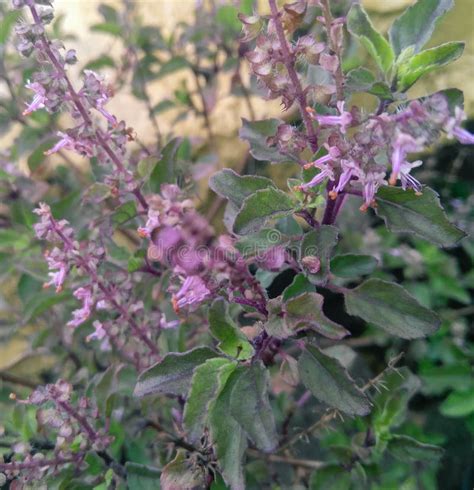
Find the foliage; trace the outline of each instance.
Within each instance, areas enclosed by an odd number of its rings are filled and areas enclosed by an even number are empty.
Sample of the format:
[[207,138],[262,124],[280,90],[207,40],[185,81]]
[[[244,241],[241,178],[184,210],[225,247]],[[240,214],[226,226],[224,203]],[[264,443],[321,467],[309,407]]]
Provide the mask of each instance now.
[[[473,432],[472,344],[467,328],[471,310],[473,248],[464,237],[473,230],[469,179],[448,180],[446,162],[466,158],[474,137],[463,125],[462,93],[454,89],[409,101],[406,92],[422,76],[459,58],[464,44],[457,41],[425,49],[439,19],[453,6],[452,1],[419,0],[394,21],[386,39],[359,3],[299,0],[280,6],[269,0],[269,15],[259,14],[250,0],[196,8],[194,22],[179,24],[170,36],[142,21],[133,2],[125,1],[122,10],[101,4],[102,20],[90,29],[116,39],[124,53],[119,59],[99,52],[84,65],[80,80],[73,75],[77,54],[62,45],[68,39],[48,0],[13,0],[14,11],[1,6],[0,75],[9,93],[1,101],[1,131],[17,133],[9,151],[1,155],[0,183],[4,200],[0,245],[2,280],[11,290],[0,332],[5,345],[20,341],[27,345],[20,361],[0,371],[1,484],[8,488],[178,489],[309,488],[447,488],[469,478],[469,449]],[[196,207],[198,166],[214,159],[216,129],[211,122],[220,76],[231,75],[230,93],[245,100],[251,119],[243,119],[240,137],[250,147],[247,162],[257,165],[257,174],[224,168],[209,177],[209,206]],[[114,90],[96,70],[107,69],[117,90],[127,89],[145,105],[151,134],[139,136],[106,108]],[[198,148],[187,138],[161,132],[160,116],[175,110],[175,122],[193,115],[203,122],[208,140]],[[254,94],[280,101],[288,117],[256,120],[252,104]],[[151,84],[178,74],[184,78],[171,98],[153,103]],[[376,63],[346,68],[345,60],[358,41]],[[440,148],[438,163],[424,153],[445,135],[459,142]],[[445,472],[457,464],[459,480],[447,482]],[[274,177],[281,168],[287,169],[287,186]],[[422,165],[423,186],[412,174]],[[223,207],[223,225],[214,215]]]

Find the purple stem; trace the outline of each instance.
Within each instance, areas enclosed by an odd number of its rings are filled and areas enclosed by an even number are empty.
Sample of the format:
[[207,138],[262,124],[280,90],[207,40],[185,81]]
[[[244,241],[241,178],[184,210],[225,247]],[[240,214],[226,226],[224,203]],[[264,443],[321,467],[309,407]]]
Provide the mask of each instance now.
[[280,14],[276,4],[276,0],[269,0],[272,18],[274,22],[283,57],[283,62],[286,68],[296,94],[296,98],[305,127],[310,145],[313,152],[318,151],[318,139],[311,119],[306,109],[308,105],[307,103],[306,96],[303,90],[297,73],[295,67],[295,60],[294,56],[291,52],[288,44],[280,18]]

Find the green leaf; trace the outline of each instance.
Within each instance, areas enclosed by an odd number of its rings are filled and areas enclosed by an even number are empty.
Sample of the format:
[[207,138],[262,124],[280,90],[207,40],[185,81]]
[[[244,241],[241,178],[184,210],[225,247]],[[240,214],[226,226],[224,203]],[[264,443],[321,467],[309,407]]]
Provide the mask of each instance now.
[[448,64],[458,59],[463,54],[465,43],[461,42],[450,42],[424,51],[410,58],[398,66],[397,77],[397,88],[401,91],[406,91],[422,76],[440,67]]
[[229,315],[227,305],[223,299],[216,299],[213,303],[209,310],[209,322],[211,334],[219,341],[218,349],[226,354],[239,360],[249,359],[253,355],[254,350],[247,338],[233,321]]
[[286,322],[289,328],[293,331],[303,328],[308,328],[313,330],[325,337],[335,340],[339,340],[351,334],[345,328],[326,317],[322,309],[324,300],[323,296],[314,292],[308,292],[302,294],[287,301],[285,305],[286,315]]
[[231,169],[223,169],[212,176],[209,180],[209,186],[215,193],[222,197],[227,199],[238,208],[241,207],[245,199],[259,190],[270,188],[276,188],[274,183],[269,179],[265,177],[245,175],[241,176]]
[[315,288],[314,285],[309,282],[305,275],[300,273],[294,277],[293,282],[284,290],[283,295],[283,300],[286,301],[295,296],[297,296],[305,292],[314,292]]
[[395,53],[398,57],[406,48],[412,48],[414,53],[418,53],[431,37],[437,22],[446,12],[452,8],[454,4],[454,0],[418,0],[415,4],[408,8],[400,17],[396,19],[389,31],[390,40]]
[[183,138],[176,137],[169,141],[165,146],[162,151],[160,160],[156,164],[152,172],[151,173],[149,183],[150,191],[154,193],[159,193],[162,184],[167,183],[173,183],[175,180],[175,171],[178,158],[178,150],[183,142]]
[[211,358],[196,368],[191,382],[191,386],[184,410],[183,421],[188,437],[189,441],[193,444],[198,442],[204,432],[209,412],[210,406],[225,385],[228,378],[235,369],[236,363],[223,358]]
[[241,24],[238,18],[238,9],[231,5],[221,5],[217,10],[215,17],[215,21],[222,26],[227,29],[232,33],[237,34],[241,31]]
[[424,337],[434,332],[439,328],[440,320],[432,311],[423,306],[400,285],[377,279],[369,279],[357,287],[344,293],[346,309],[350,315],[358,316],[366,321],[379,327],[391,334],[399,337],[408,339]]
[[135,201],[128,201],[117,207],[112,216],[112,223],[117,227],[126,224],[137,216],[137,212],[136,205]]
[[474,412],[474,387],[467,390],[452,392],[443,402],[440,407],[440,411],[444,416],[451,417],[466,417]]
[[283,155],[280,152],[277,147],[271,147],[268,142],[268,138],[275,136],[278,126],[284,123],[280,120],[276,119],[267,119],[259,121],[249,121],[244,118],[242,120],[242,126],[239,132],[240,138],[249,142],[250,148],[250,153],[256,160],[267,161],[274,163],[283,163],[292,161],[291,157]]
[[348,490],[351,486],[351,474],[341,467],[341,465],[329,465],[313,472],[310,479],[309,490]]
[[359,38],[362,43],[376,61],[379,67],[385,72],[389,71],[393,63],[395,56],[392,48],[389,43],[374,27],[362,6],[358,4],[353,4],[349,12],[347,18],[347,27],[350,33]]
[[408,436],[402,435],[393,435],[388,445],[389,452],[398,459],[407,463],[431,461],[438,461],[443,456],[444,450],[442,447],[430,444],[422,443]]
[[230,376],[226,384],[216,400],[212,405],[210,409],[209,419],[210,431],[210,438],[215,448],[215,454],[217,458],[218,466],[226,483],[230,486],[232,490],[245,490],[245,483],[242,465],[243,456],[247,447],[247,438],[241,426],[231,415],[231,403],[230,399],[233,387],[238,378],[238,374],[234,371]]
[[409,400],[419,389],[421,385],[419,379],[415,376],[405,367],[400,367],[396,371],[392,370],[385,373],[383,377],[383,385],[386,389],[376,392],[374,397],[373,426],[378,439],[385,439],[390,432],[390,428],[400,426],[405,418]]
[[[333,249],[337,243],[338,239],[338,229],[330,225],[323,225],[317,230],[313,230],[305,234],[300,247],[299,262],[309,281],[313,284],[320,285],[326,283],[329,272],[330,259]],[[306,262],[308,257],[314,257],[320,260],[319,271],[315,273],[311,271]]]
[[154,79],[160,79],[176,72],[189,67],[189,63],[185,57],[176,56],[162,64],[158,73]]
[[174,459],[163,468],[161,473],[160,484],[162,490],[184,490],[182,489],[197,490],[207,488],[207,473],[204,466],[195,463],[193,459],[189,458],[185,450],[179,448]]
[[363,67],[358,67],[348,72],[345,87],[348,91],[353,92],[365,92],[369,90],[373,85],[376,81],[375,75],[369,70]]
[[104,23],[99,23],[95,24],[90,27],[90,30],[94,32],[99,32],[109,34],[113,36],[118,36],[116,37],[122,36],[123,32],[121,26],[115,23],[109,22],[102,22]]
[[291,214],[293,211],[293,203],[290,197],[280,189],[268,188],[256,192],[245,199],[240,210],[237,214],[234,223],[234,232],[238,234],[246,234],[257,231],[264,226],[269,219],[276,218]]
[[337,360],[322,353],[317,347],[310,345],[306,345],[306,349],[303,352],[298,361],[298,367],[301,379],[304,384],[318,400],[345,413],[352,415],[367,415],[370,411],[370,402],[364,393],[360,390],[341,364]]
[[159,490],[160,486],[160,480],[161,470],[155,467],[129,462],[125,463],[127,486],[127,490]]
[[244,258],[252,257],[260,254],[278,245],[286,245],[290,241],[281,232],[276,229],[261,229],[259,232],[241,237],[235,244],[235,248],[241,253]]
[[422,195],[417,195],[413,189],[403,190],[403,189],[384,185],[378,192],[376,196],[377,206],[376,211],[377,215],[383,218],[389,231],[413,233],[439,246],[446,247],[454,246],[459,241],[467,235],[462,230],[449,222],[439,200],[438,194],[429,187],[424,187]]
[[239,367],[236,371],[236,379],[232,391],[230,399],[230,413],[245,431],[249,437],[259,449],[265,452],[271,452],[276,448],[278,441],[273,413],[269,402],[267,389],[269,381],[269,373],[261,361],[250,366],[245,366]]
[[185,396],[190,386],[194,369],[198,366],[202,364],[207,360],[218,356],[216,352],[206,347],[199,347],[183,353],[168,353],[163,359],[140,374],[133,394],[138,397],[153,395],[168,394]]
[[347,278],[352,278],[370,274],[374,271],[377,266],[378,262],[376,258],[368,255],[345,254],[336,256],[331,261],[330,266],[331,272],[337,276]]
[[420,366],[419,374],[423,382],[423,392],[427,394],[439,395],[449,389],[463,390],[470,382],[473,378],[472,368],[466,363],[459,362],[451,365],[442,365],[438,366],[434,365],[424,365]]

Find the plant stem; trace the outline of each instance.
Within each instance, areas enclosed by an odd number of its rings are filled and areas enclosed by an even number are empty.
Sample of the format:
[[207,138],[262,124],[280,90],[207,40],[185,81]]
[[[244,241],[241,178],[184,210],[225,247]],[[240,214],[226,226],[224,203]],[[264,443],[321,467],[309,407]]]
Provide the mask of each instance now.
[[296,99],[298,103],[302,119],[306,129],[307,135],[312,151],[315,152],[318,150],[318,139],[311,119],[306,109],[308,105],[307,100],[295,68],[295,56],[290,52],[290,48],[287,41],[281,21],[279,12],[276,4],[276,0],[269,0],[272,18],[274,22],[283,57],[283,62],[286,68],[296,94]]

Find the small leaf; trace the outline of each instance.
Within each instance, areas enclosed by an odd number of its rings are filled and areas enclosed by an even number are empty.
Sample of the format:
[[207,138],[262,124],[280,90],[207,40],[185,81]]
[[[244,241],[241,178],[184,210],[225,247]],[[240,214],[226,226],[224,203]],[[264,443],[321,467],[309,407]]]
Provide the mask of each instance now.
[[331,272],[337,276],[347,278],[352,278],[370,274],[374,271],[378,263],[377,258],[367,255],[346,254],[335,256],[331,261],[330,266]]
[[335,359],[324,354],[316,347],[311,345],[306,345],[306,349],[303,352],[298,361],[298,367],[301,379],[304,384],[318,400],[345,413],[353,415],[367,415],[370,411],[370,403],[368,399],[365,395],[357,386],[340,363]]
[[121,205],[116,208],[112,216],[112,223],[117,227],[126,224],[137,216],[137,212],[136,205],[135,201],[127,201]]
[[276,448],[278,441],[273,413],[269,402],[267,389],[269,381],[269,375],[267,370],[260,361],[248,367],[246,366],[239,367],[236,373],[236,380],[231,393],[230,402],[230,410],[232,415],[259,449],[266,452],[271,452]]
[[206,347],[199,347],[183,353],[168,353],[163,359],[140,374],[133,394],[138,397],[153,395],[168,394],[185,396],[189,388],[194,369],[198,366],[202,364],[208,359],[219,356],[214,351]]
[[162,490],[181,490],[185,489],[196,490],[207,488],[207,474],[203,466],[196,464],[192,459],[188,458],[185,450],[179,449],[174,460],[169,463],[162,469],[160,481],[161,487]]
[[377,279],[369,279],[356,288],[344,292],[346,309],[350,315],[358,316],[366,321],[375,325],[393,335],[408,339],[424,337],[434,332],[439,328],[440,320],[432,311],[423,306],[400,285]]
[[189,63],[186,58],[178,56],[172,58],[168,61],[162,64],[158,73],[155,79],[159,79],[174,73],[181,70],[189,67]]
[[241,426],[230,413],[231,409],[231,404],[230,399],[233,388],[238,377],[237,373],[234,371],[230,376],[221,392],[215,402],[211,405],[209,416],[210,434],[210,438],[215,448],[215,454],[217,458],[218,466],[226,483],[231,487],[231,490],[245,490],[245,483],[242,464],[243,457],[247,446],[247,438]]
[[389,452],[398,459],[404,462],[408,463],[430,461],[438,461],[443,456],[444,450],[442,447],[430,444],[422,443],[408,436],[402,435],[393,435],[388,445]]
[[223,358],[211,358],[196,368],[191,383],[191,388],[185,406],[183,418],[183,423],[187,433],[189,441],[194,444],[199,441],[204,431],[209,413],[209,408],[224,386],[228,378],[235,368],[236,363]]
[[403,91],[407,90],[422,76],[440,67],[448,64],[458,59],[463,54],[465,43],[461,42],[450,42],[424,51],[410,58],[398,66],[397,76],[398,90]]
[[306,292],[315,292],[315,286],[309,282],[305,275],[300,273],[294,277],[293,282],[284,290],[283,295],[283,300],[286,301],[293,297],[294,297]]
[[276,229],[261,229],[259,232],[241,237],[235,244],[235,248],[241,253],[244,258],[257,256],[270,249],[278,245],[286,245],[289,241],[281,232]]
[[176,137],[169,141],[162,150],[161,158],[156,164],[151,173],[149,183],[150,191],[154,193],[159,193],[162,184],[167,183],[173,183],[176,179],[175,174],[178,157],[178,151],[183,142],[183,138]]
[[286,315],[285,319],[288,326],[293,331],[303,328],[307,328],[312,329],[323,336],[335,340],[339,340],[351,334],[345,328],[326,317],[322,308],[324,300],[323,296],[314,292],[302,294],[287,301],[285,305]]
[[396,55],[399,55],[408,48],[412,48],[414,53],[419,52],[431,37],[437,22],[446,12],[452,8],[454,4],[454,0],[418,0],[415,4],[406,9],[402,15],[396,19],[389,31],[389,35],[392,46]]
[[213,303],[209,311],[209,322],[211,334],[220,342],[217,348],[226,354],[239,360],[244,360],[252,357],[254,350],[247,338],[229,316],[227,306],[223,299],[216,299]]
[[362,6],[358,4],[353,4],[349,12],[347,18],[347,27],[349,32],[360,39],[361,42],[366,48],[382,70],[386,73],[391,67],[395,57],[392,48],[389,43],[374,27]]
[[440,411],[444,416],[451,417],[466,417],[473,413],[474,413],[474,387],[466,390],[452,392],[443,402],[440,407]]
[[345,87],[348,91],[353,92],[365,92],[369,90],[373,85],[376,81],[375,75],[369,70],[363,67],[358,67],[348,72]]
[[159,486],[161,470],[157,468],[127,461],[125,465],[127,482],[127,490],[156,490]]
[[442,247],[448,247],[456,245],[467,234],[449,222],[444,211],[441,206],[437,193],[428,187],[424,187],[422,195],[418,195],[411,189],[404,191],[403,189],[384,185],[378,192],[376,196],[377,206],[376,211],[377,215],[383,218],[389,230],[395,232],[402,232],[413,233]]
[[245,199],[234,221],[234,232],[238,234],[246,234],[257,231],[264,226],[269,219],[276,218],[291,214],[293,211],[293,203],[290,197],[281,190],[273,188],[267,188],[256,192]]
[[[299,262],[309,281],[313,284],[319,285],[323,284],[327,281],[327,277],[329,273],[329,263],[332,252],[338,240],[338,229],[330,225],[323,225],[317,230],[312,230],[305,235],[301,243],[299,258]],[[315,257],[320,260],[319,272],[313,272],[306,261],[308,257]]]
[[309,490],[348,490],[351,486],[352,481],[350,473],[341,468],[341,465],[329,465],[313,472],[310,479]]
[[231,169],[223,169],[212,176],[209,180],[209,186],[218,195],[227,199],[238,208],[241,207],[245,199],[254,193],[259,190],[270,188],[275,188],[275,184],[269,179],[265,177],[245,175],[241,176]]
[[282,124],[282,121],[277,119],[269,119],[251,122],[243,118],[242,121],[242,126],[239,133],[240,138],[249,142],[251,155],[257,160],[264,161],[268,161],[274,163],[282,163],[292,161],[291,157],[280,154],[282,153],[275,147],[271,147],[268,142],[268,138],[275,136],[278,126]]

